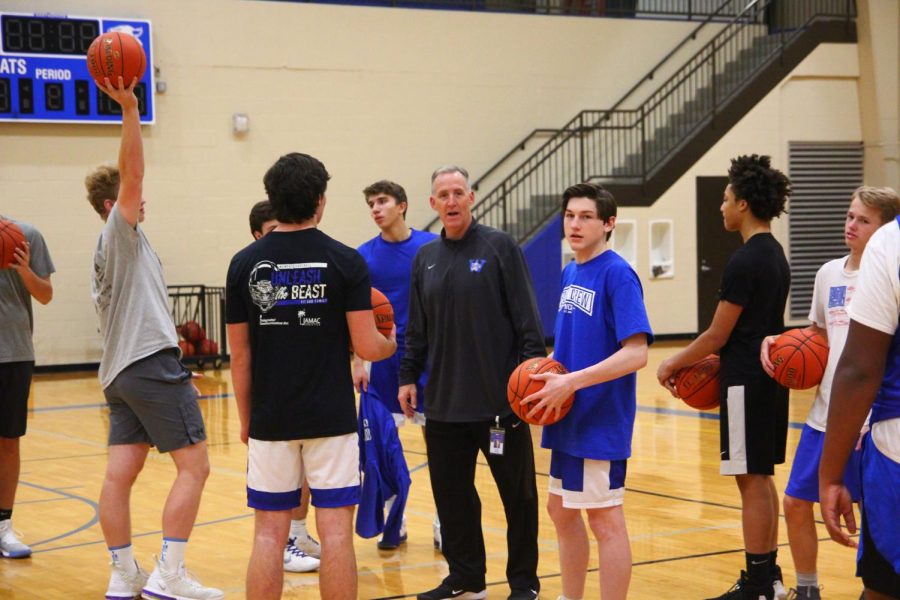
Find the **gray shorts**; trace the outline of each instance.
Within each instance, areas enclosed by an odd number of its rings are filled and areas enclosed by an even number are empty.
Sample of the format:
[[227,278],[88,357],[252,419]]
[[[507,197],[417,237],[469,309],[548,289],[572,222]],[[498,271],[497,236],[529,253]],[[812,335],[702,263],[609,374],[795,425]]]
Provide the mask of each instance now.
[[198,405],[196,392],[191,382],[191,373],[180,362],[176,349],[166,349],[133,363],[120,372],[104,392],[110,411],[109,445],[117,445],[147,443],[155,446],[162,453],[180,449],[205,440],[206,436],[203,419]]

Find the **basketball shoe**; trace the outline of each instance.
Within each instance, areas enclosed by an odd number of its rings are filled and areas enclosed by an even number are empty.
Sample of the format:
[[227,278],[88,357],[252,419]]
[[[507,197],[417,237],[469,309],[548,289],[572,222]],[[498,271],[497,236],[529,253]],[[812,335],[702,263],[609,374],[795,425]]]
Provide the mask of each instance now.
[[770,586],[752,586],[745,571],[741,571],[741,577],[730,589],[720,596],[708,599],[709,600],[774,600],[774,589]]
[[111,562],[111,572],[108,587],[105,596],[106,600],[132,600],[136,598],[140,598],[143,588],[146,585],[149,575],[146,571],[142,570],[135,561],[135,571],[130,573],[125,569],[123,565],[117,562]]
[[818,586],[799,586],[796,588],[791,588],[788,593],[787,600],[821,600],[820,589]]
[[480,591],[473,591],[462,589],[456,589],[444,580],[438,587],[423,593],[417,595],[417,600],[450,600],[454,599],[467,600],[481,600],[487,598],[487,593],[485,588]]
[[21,541],[12,527],[10,518],[0,521],[0,555],[6,558],[24,558],[29,557],[32,553],[32,549]]
[[288,545],[292,544],[309,556],[317,559],[321,559],[321,548],[320,544],[317,540],[307,533],[291,538],[289,538]]
[[205,587],[191,574],[186,571],[183,561],[175,571],[167,570],[163,564],[157,560],[156,565],[142,591],[142,598],[146,600],[220,600],[225,597],[223,592],[215,588]]
[[290,538],[284,552],[284,570],[288,572],[294,572],[299,573],[315,571],[319,568],[320,564],[319,558],[311,556],[295,545],[295,538]]

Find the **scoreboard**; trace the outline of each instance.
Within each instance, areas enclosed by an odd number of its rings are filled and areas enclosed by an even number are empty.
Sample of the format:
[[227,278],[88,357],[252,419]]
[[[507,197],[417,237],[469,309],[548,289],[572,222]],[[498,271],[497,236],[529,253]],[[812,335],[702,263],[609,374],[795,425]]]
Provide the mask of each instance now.
[[30,14],[0,12],[0,122],[105,123],[120,123],[121,108],[97,87],[89,75],[85,56],[92,41],[100,34],[111,31],[126,32],[136,37],[142,45],[147,57],[147,69],[135,89],[142,124],[155,123],[154,100],[154,70],[153,66],[151,24],[146,20],[103,17],[90,17],[36,13]]

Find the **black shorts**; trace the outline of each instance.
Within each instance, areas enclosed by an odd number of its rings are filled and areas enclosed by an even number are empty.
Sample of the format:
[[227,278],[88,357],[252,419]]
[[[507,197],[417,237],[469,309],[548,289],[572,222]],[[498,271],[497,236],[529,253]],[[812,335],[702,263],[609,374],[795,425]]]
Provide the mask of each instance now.
[[720,403],[720,474],[725,475],[740,475],[745,474],[774,475],[774,465],[785,463],[788,422],[788,390],[769,377],[750,380],[742,385],[722,385]]
[[9,438],[18,438],[25,435],[27,422],[28,400],[34,367],[34,361],[23,361],[19,362],[0,363],[0,437]]
[[862,515],[861,535],[862,539],[862,551],[857,563],[857,576],[862,578],[865,588],[895,598],[900,598],[900,575],[893,569],[891,565],[880,553],[876,547],[870,535],[865,516],[865,501],[863,501],[861,509]]

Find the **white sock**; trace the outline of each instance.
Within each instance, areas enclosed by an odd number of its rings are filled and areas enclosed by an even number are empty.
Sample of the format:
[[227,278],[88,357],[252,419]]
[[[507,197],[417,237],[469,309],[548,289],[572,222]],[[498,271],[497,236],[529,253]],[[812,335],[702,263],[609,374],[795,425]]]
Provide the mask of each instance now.
[[137,570],[137,566],[134,558],[132,544],[108,549],[112,560],[115,563],[121,568],[130,574]]
[[159,561],[167,571],[176,571],[183,562],[186,550],[188,539],[170,538],[164,536]]
[[803,587],[818,587],[818,580],[816,572],[809,574],[801,573],[797,572],[797,584],[798,588]]
[[308,536],[305,519],[298,520],[292,520],[291,525],[289,537],[292,538],[304,538]]

